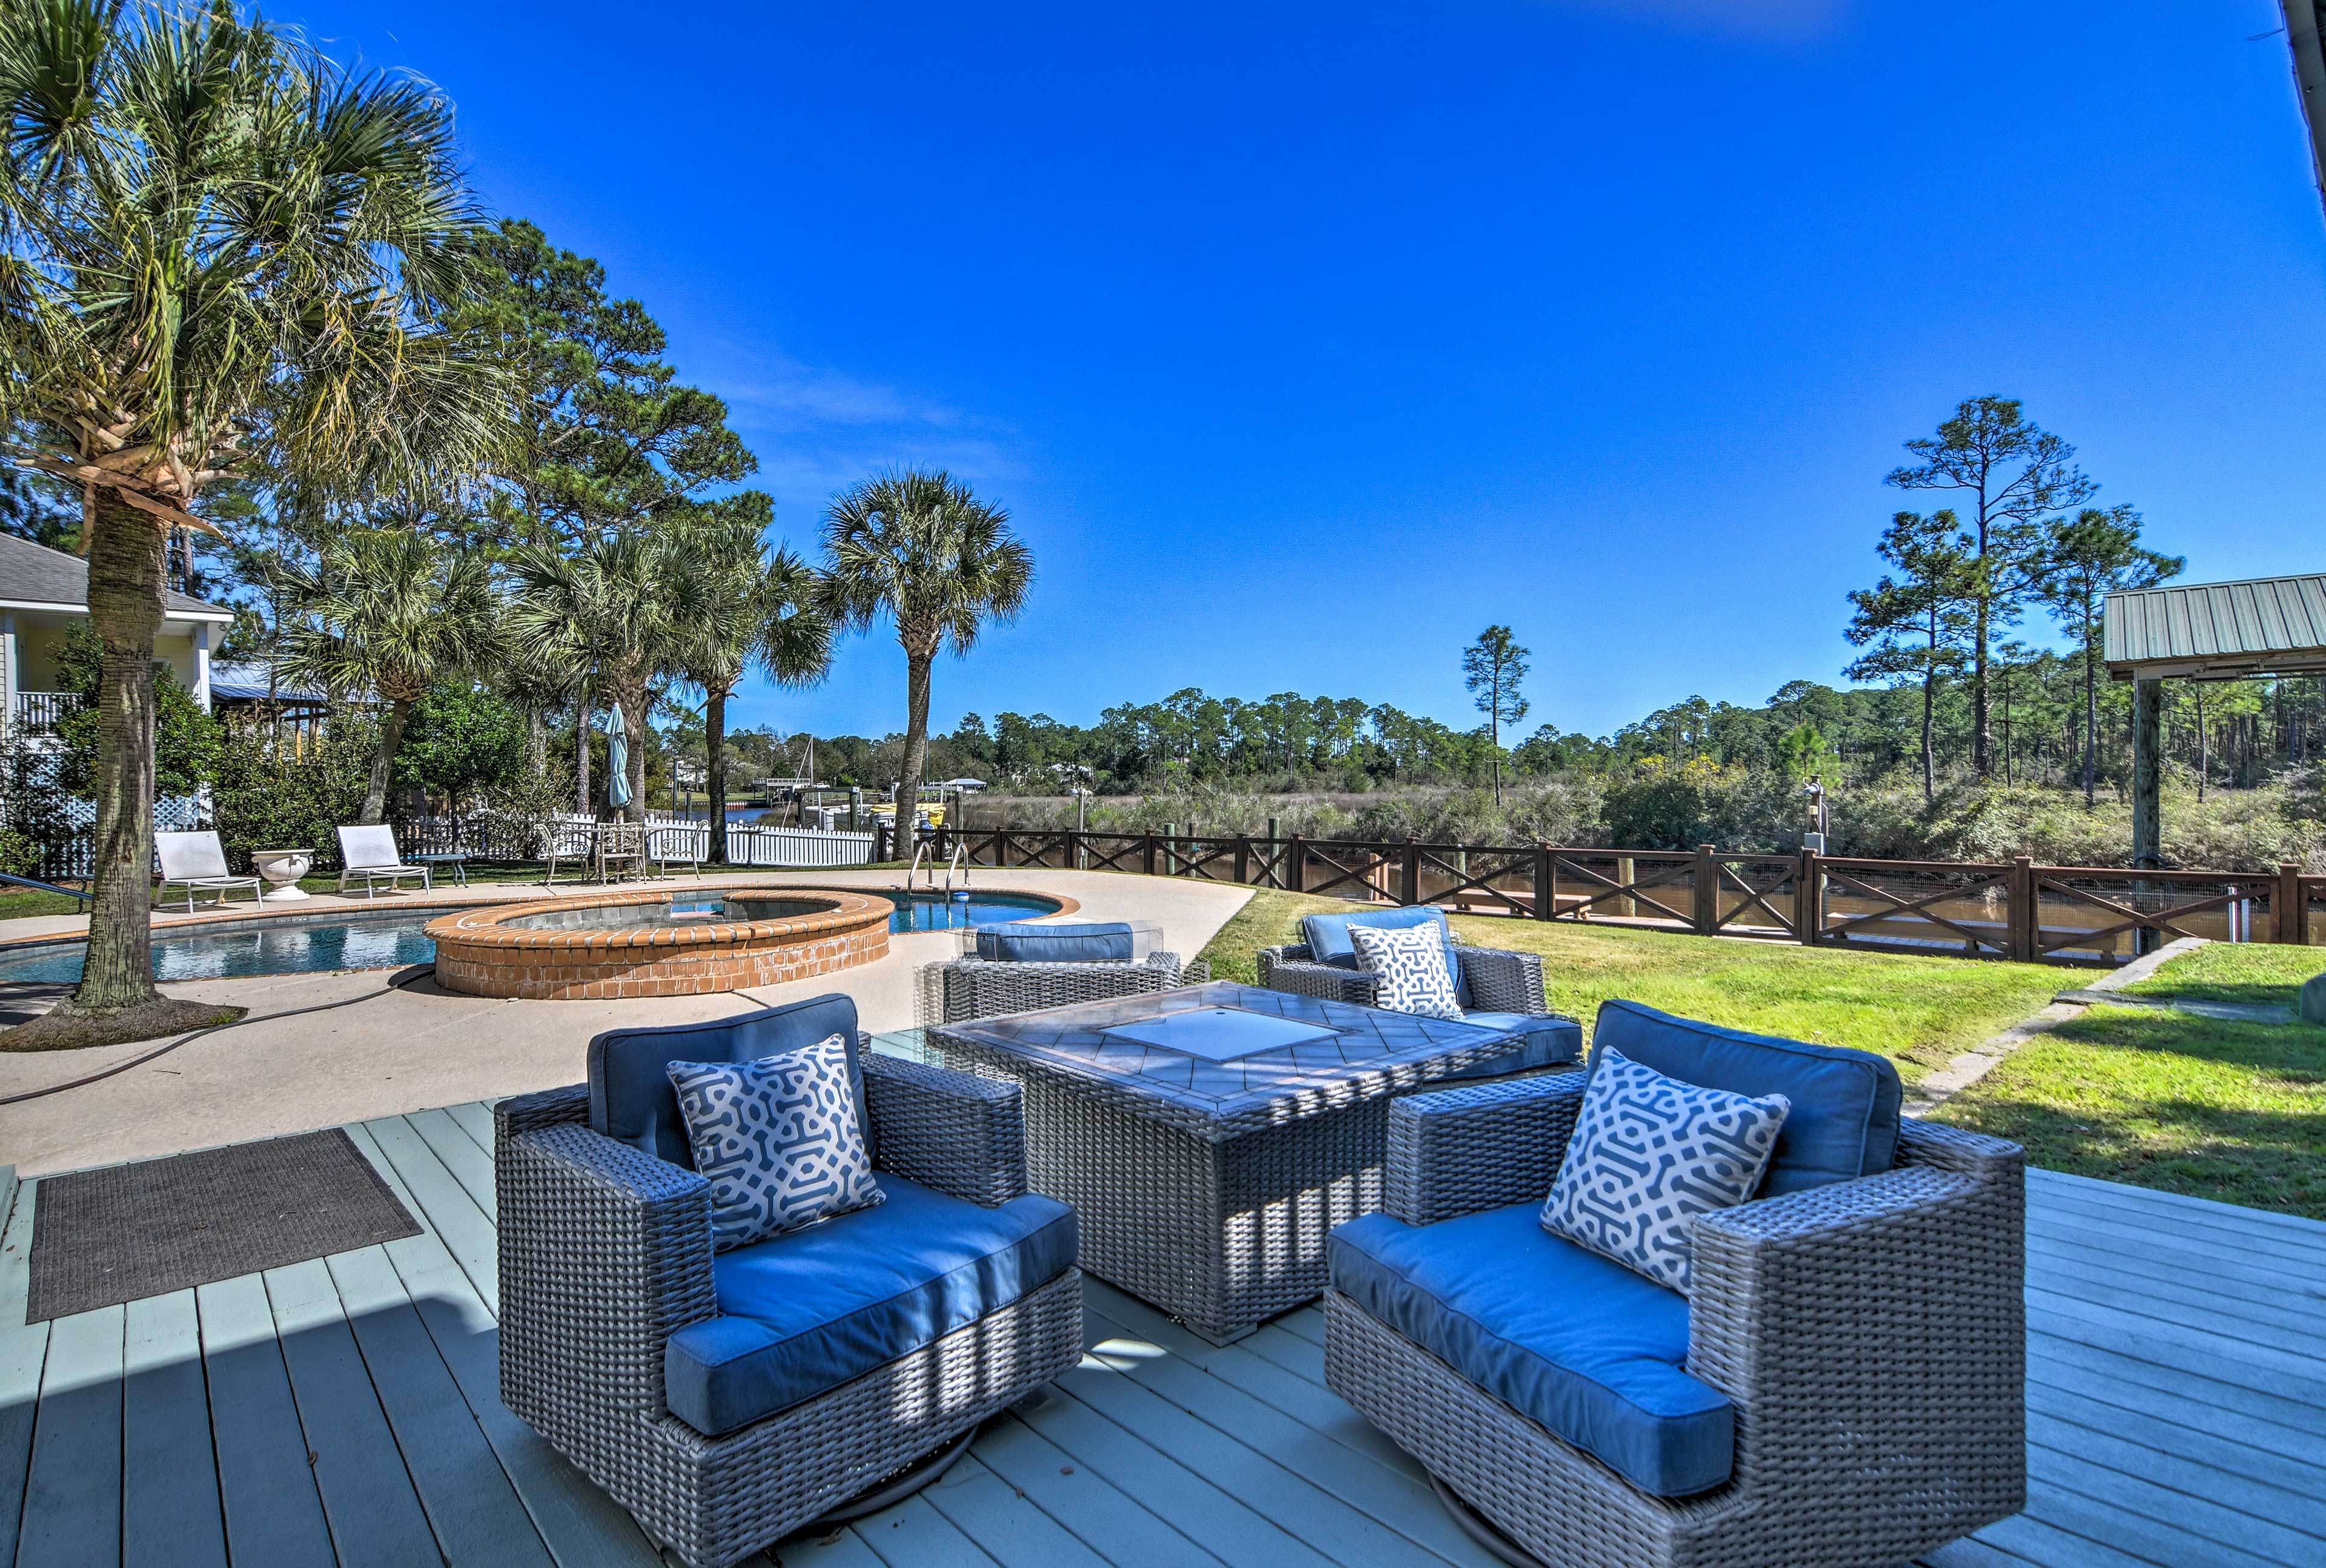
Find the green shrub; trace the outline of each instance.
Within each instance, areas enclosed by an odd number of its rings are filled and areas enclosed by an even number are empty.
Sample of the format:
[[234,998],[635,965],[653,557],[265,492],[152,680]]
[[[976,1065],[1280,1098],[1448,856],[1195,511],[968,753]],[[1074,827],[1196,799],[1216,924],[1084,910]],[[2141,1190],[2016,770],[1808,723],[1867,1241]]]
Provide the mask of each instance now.
[[426,794],[433,809],[461,811],[479,794],[502,786],[524,766],[526,739],[524,719],[515,707],[496,693],[465,685],[434,687],[415,702],[397,751],[392,777],[396,795],[415,788]]
[[306,847],[315,851],[317,869],[334,870],[340,865],[336,827],[354,822],[361,807],[378,738],[377,725],[367,715],[341,712],[326,720],[315,743],[296,757],[265,745],[256,734],[238,734],[223,748],[213,789],[214,821],[232,860],[246,869],[252,850]]
[[[154,787],[157,797],[190,796],[214,776],[223,741],[221,725],[193,698],[167,664],[156,662],[154,687],[155,710]],[[67,629],[57,655],[57,689],[81,699],[79,705],[59,719],[55,729],[65,745],[57,776],[57,785],[78,799],[94,799],[99,724],[98,702],[103,641],[87,624],[76,624]]]

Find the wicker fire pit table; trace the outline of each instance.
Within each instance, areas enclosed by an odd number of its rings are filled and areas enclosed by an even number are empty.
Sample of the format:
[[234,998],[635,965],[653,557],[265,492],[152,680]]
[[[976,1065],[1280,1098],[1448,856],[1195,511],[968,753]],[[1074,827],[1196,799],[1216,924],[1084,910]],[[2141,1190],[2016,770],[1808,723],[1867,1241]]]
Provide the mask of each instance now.
[[1381,1208],[1389,1099],[1456,1076],[1487,1075],[1519,1065],[1525,1041],[1514,1033],[1216,981],[1180,989],[928,1028],[926,1038],[947,1062],[1022,1085],[1028,1185],[1079,1211],[1082,1266],[1171,1314],[1214,1343],[1243,1337],[1267,1319],[1321,1295],[1326,1285],[1326,1234],[1335,1225]]

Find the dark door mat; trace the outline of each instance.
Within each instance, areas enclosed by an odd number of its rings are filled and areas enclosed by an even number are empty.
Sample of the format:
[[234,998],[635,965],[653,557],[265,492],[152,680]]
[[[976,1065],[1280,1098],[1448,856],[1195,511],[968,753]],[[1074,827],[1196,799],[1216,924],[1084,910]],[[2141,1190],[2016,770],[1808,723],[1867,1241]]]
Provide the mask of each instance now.
[[331,1129],[42,1179],[37,1184],[27,1322],[40,1322],[419,1235],[423,1230],[343,1130]]

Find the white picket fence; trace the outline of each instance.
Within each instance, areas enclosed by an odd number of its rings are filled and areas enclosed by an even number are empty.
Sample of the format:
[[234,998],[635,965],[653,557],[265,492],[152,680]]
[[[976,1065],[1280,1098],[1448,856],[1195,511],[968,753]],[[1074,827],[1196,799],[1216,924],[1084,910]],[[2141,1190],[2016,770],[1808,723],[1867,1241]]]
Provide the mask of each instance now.
[[[875,834],[730,824],[727,830],[728,858],[731,865],[772,868],[840,868],[872,864],[875,849]],[[510,823],[451,819],[421,819],[402,825],[403,847],[407,853],[464,849],[480,860],[521,860],[535,858],[533,834]],[[678,858],[708,855],[708,824],[652,811],[647,814],[650,852],[661,857]],[[549,827],[561,858],[587,856],[599,825],[592,818],[562,813]]]
[[[731,824],[726,829],[729,863],[739,866],[777,868],[841,868],[872,864],[875,851],[875,834]],[[666,855],[683,844],[697,854],[707,852],[709,824],[648,813],[648,828],[656,851]]]

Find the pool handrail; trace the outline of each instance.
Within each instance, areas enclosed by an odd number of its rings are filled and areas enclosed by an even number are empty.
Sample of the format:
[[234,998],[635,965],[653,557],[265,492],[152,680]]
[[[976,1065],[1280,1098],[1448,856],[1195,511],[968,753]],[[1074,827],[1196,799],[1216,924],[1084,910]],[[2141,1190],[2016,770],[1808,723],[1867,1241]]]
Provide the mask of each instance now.
[[78,890],[25,877],[0,872],[0,884],[20,886],[29,889],[64,895],[76,899],[85,907],[93,895],[86,889]]

